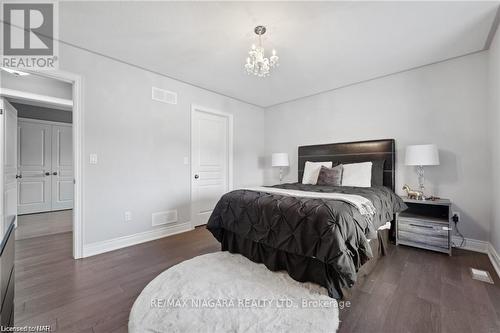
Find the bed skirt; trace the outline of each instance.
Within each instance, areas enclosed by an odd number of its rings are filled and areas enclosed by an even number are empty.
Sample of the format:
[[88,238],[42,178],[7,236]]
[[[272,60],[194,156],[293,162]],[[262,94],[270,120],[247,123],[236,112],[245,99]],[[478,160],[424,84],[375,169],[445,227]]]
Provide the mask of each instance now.
[[[300,282],[312,282],[320,285],[324,287],[328,290],[329,296],[338,299],[344,299],[348,298],[352,292],[352,286],[344,286],[340,285],[338,276],[336,272],[331,266],[324,263],[315,258],[307,257],[290,253],[270,247],[266,245],[246,239],[230,231],[224,230],[221,245],[222,251],[228,251],[232,253],[238,253],[257,263],[263,263],[270,271],[279,271],[283,270],[287,271],[290,277]],[[378,232],[378,239],[371,240],[370,243],[374,257],[367,262],[359,269],[358,273],[357,284],[368,275],[374,268],[379,257],[385,254],[388,238],[388,230],[383,230]]]

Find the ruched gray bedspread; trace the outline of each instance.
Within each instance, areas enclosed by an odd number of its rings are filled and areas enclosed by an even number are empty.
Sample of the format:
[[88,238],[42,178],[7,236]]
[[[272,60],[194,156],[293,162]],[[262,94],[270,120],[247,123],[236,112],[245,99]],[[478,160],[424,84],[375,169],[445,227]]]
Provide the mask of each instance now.
[[[314,277],[315,281],[327,287],[332,297],[341,298],[340,288],[350,287],[356,282],[356,272],[372,255],[368,239],[377,239],[377,228],[394,219],[394,214],[406,209],[406,205],[391,189],[382,186],[366,188],[305,185],[298,183],[291,183],[274,186],[279,188],[318,192],[336,192],[360,195],[370,200],[377,211],[371,221],[360,214],[356,208],[348,203],[337,200],[295,197],[248,190],[235,190],[224,195],[217,204],[207,224],[207,228],[222,245],[222,249],[240,253],[255,261],[263,263],[272,270],[286,269],[292,277],[300,281],[312,279],[310,274],[303,273],[309,268],[303,265],[314,267],[321,266],[326,276],[319,278]],[[271,262],[278,259],[279,263]]]

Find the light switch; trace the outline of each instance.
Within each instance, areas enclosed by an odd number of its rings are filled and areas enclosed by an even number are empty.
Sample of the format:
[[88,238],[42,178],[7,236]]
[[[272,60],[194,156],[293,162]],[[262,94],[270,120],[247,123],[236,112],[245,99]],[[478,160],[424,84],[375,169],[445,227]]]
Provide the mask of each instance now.
[[127,222],[131,221],[132,219],[132,213],[130,211],[126,211],[125,213],[124,211],[124,221]]
[[184,157],[183,161],[184,165],[188,165],[189,164],[189,160],[188,157]]
[[89,163],[92,164],[96,164],[98,163],[98,159],[97,154],[90,154],[89,159]]

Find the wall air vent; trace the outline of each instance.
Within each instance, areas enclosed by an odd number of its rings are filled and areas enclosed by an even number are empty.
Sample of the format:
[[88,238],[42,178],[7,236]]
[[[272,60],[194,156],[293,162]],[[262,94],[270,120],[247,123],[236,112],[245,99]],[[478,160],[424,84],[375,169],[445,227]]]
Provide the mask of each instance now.
[[152,87],[152,98],[153,100],[169,104],[177,104],[177,93],[162,89],[156,87]]
[[152,226],[156,226],[168,224],[177,222],[178,221],[178,217],[177,210],[171,210],[169,211],[160,212],[154,213],[152,215]]

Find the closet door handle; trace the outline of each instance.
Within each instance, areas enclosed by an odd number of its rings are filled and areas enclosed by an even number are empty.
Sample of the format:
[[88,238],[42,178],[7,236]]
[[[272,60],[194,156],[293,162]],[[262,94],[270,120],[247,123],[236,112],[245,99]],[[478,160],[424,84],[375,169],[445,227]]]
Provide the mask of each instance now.
[[45,172],[45,176],[50,176],[50,172]]
[[57,172],[53,172],[53,174],[55,177],[58,173]]
[[18,179],[22,178],[22,175],[16,175],[15,178]]

